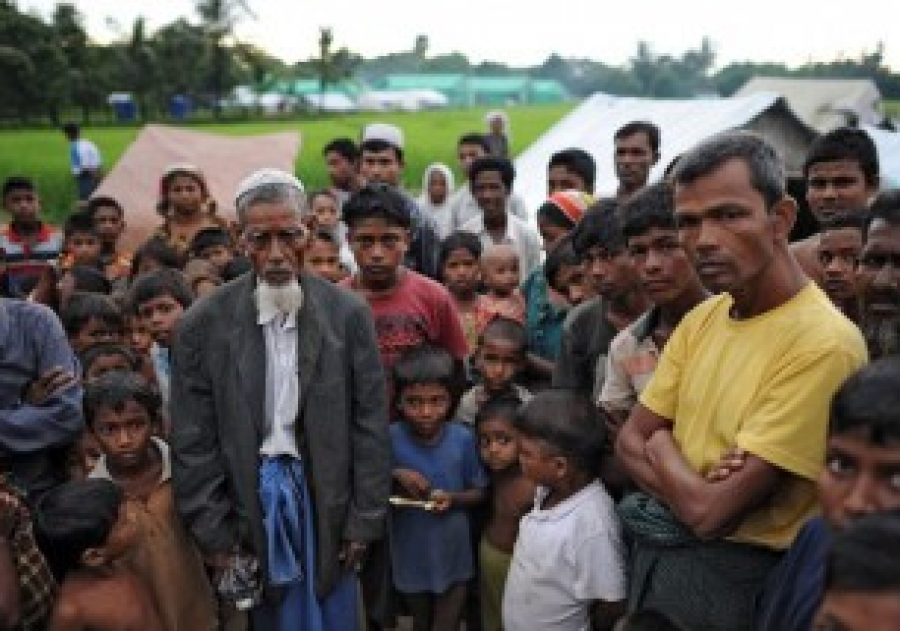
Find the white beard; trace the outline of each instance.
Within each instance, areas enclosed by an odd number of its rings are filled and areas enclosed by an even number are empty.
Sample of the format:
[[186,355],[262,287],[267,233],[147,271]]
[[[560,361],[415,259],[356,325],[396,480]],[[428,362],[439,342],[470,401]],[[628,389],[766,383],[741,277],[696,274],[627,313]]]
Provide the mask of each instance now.
[[277,315],[287,315],[298,312],[303,302],[303,292],[298,280],[294,278],[291,282],[281,285],[272,285],[260,279],[255,292],[256,301],[260,319],[266,321]]

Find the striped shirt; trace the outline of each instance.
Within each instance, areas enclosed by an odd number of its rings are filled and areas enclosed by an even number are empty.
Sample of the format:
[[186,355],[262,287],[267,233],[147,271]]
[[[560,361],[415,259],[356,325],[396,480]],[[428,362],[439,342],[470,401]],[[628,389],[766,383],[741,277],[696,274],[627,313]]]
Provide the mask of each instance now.
[[27,293],[37,282],[47,266],[55,264],[63,245],[63,233],[54,227],[42,222],[36,234],[24,235],[18,232],[11,222],[0,230],[0,248],[5,254],[6,274],[9,279],[11,291],[15,293]]

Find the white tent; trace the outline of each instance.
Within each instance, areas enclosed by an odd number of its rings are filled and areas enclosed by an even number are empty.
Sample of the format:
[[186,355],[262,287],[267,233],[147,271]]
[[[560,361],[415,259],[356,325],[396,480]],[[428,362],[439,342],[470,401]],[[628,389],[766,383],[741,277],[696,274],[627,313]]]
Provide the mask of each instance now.
[[328,112],[341,113],[352,112],[356,110],[356,106],[352,99],[346,95],[341,93],[326,93],[324,94],[308,94],[301,97],[304,102],[312,108]]
[[885,130],[870,126],[864,126],[865,131],[870,135],[875,143],[878,152],[881,182],[881,188],[900,188],[900,133]]
[[449,99],[443,94],[435,90],[427,89],[417,89],[404,91],[416,100],[421,109],[440,108],[449,106]]
[[822,133],[847,124],[876,125],[882,120],[880,101],[881,95],[874,81],[867,79],[825,79],[805,78],[759,77],[752,78],[738,90],[735,96],[747,96],[759,93],[775,93],[787,99],[789,107],[808,125]]
[[546,197],[547,165],[552,154],[565,148],[580,148],[589,152],[596,160],[597,174],[595,190],[598,195],[612,195],[617,187],[613,161],[615,131],[629,121],[644,120],[657,124],[661,131],[661,157],[651,173],[651,179],[658,179],[673,159],[709,136],[731,129],[748,129],[759,133],[775,145],[785,159],[790,175],[799,175],[806,149],[816,134],[790,111],[784,99],[774,94],[756,94],[745,97],[675,100],[645,99],[594,94],[540,137],[515,160],[516,176],[514,188],[525,200],[529,209],[536,210]]
[[373,90],[365,92],[358,97],[357,101],[358,109],[372,111],[389,111],[393,110],[408,111],[417,111],[423,109],[446,107],[449,103],[448,98],[436,90],[414,89],[412,90]]

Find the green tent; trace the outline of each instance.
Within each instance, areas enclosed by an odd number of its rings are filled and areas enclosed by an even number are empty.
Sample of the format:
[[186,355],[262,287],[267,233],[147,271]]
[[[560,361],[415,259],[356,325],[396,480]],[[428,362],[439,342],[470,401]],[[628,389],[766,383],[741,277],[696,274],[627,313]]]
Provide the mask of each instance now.
[[394,91],[413,90],[434,90],[446,96],[451,106],[460,106],[468,104],[467,80],[465,75],[447,73],[445,74],[402,74],[388,75],[378,87],[384,90]]

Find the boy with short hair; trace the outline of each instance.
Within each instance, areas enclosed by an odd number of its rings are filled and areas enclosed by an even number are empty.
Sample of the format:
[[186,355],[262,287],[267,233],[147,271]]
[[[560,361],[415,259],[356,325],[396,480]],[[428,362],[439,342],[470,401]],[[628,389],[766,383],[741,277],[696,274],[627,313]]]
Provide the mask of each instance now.
[[424,214],[413,199],[402,190],[402,174],[405,167],[404,156],[404,138],[402,130],[394,125],[382,123],[370,123],[364,128],[360,145],[360,175],[367,184],[380,184],[390,187],[402,199],[405,210],[409,217],[409,226],[410,238],[404,253],[404,264],[419,273],[434,279],[438,277],[437,256],[439,245],[437,226],[432,217]]
[[40,220],[41,204],[37,188],[31,179],[19,176],[12,176],[5,180],[1,192],[3,209],[10,213],[11,221],[0,229],[0,248],[4,253],[7,280],[10,293],[15,297],[24,297],[32,290],[48,266],[55,263],[61,251],[63,238],[62,233],[56,228]]
[[88,383],[85,394],[85,419],[103,453],[88,477],[109,480],[124,490],[126,508],[139,529],[135,547],[127,559],[128,565],[145,581],[166,629],[186,629],[211,630],[216,628],[215,599],[200,556],[176,513],[171,480],[170,446],[152,435],[159,422],[159,398],[139,375],[131,372],[109,372]]
[[[758,605],[756,627],[760,631],[806,631],[810,628],[822,597],[829,533],[840,532],[865,515],[900,509],[900,493],[896,488],[894,472],[900,470],[900,382],[900,358],[888,358],[871,363],[845,381],[831,402],[825,465],[818,482],[818,492],[823,514],[805,524],[767,580]],[[744,455],[731,453],[713,474],[725,476],[744,464]]]
[[130,348],[121,343],[100,343],[89,348],[80,357],[82,369],[82,378],[85,383],[89,383],[110,372],[121,371],[127,372],[138,371],[140,367],[138,358]]
[[136,574],[118,562],[132,549],[137,532],[126,513],[123,492],[109,480],[84,480],[66,483],[48,492],[38,503],[35,519],[35,530],[39,541],[62,584],[49,626],[50,631],[117,631],[123,629],[141,629],[145,631],[165,631],[164,626],[145,586]]
[[615,422],[610,428],[613,440],[653,374],[660,354],[669,336],[684,315],[708,296],[691,261],[679,243],[674,213],[673,187],[664,182],[648,186],[622,205],[622,214],[625,218],[622,229],[629,255],[637,270],[643,290],[653,306],[628,327],[619,332],[611,343],[605,365],[605,376],[598,402]]
[[106,196],[97,196],[90,199],[84,212],[92,217],[99,233],[103,247],[103,254],[110,262],[120,255],[118,249],[118,242],[127,226],[124,217],[124,210],[120,203],[114,198]]
[[822,288],[838,309],[854,322],[859,322],[859,295],[856,269],[863,247],[866,225],[866,211],[840,211],[822,221],[816,250],[822,271]]
[[556,193],[569,190],[574,191],[580,191],[591,194],[594,192],[594,188],[596,173],[596,165],[592,155],[580,148],[569,148],[557,152],[552,155],[548,164],[548,196]]
[[121,343],[124,333],[124,319],[122,313],[110,298],[101,294],[82,292],[75,292],[69,300],[61,315],[62,324],[73,350],[79,355],[92,346],[103,343]]
[[474,357],[474,363],[482,381],[470,389],[462,396],[457,411],[457,417],[459,421],[472,426],[480,410],[490,399],[505,396],[514,396],[523,402],[530,400],[532,396],[528,390],[515,383],[516,377],[525,364],[527,357],[527,335],[524,327],[520,322],[504,317],[497,317],[487,323],[479,337],[479,344]]
[[[877,193],[879,186],[879,165],[877,147],[865,130],[851,127],[839,127],[820,136],[811,143],[803,165],[803,175],[806,181],[806,202],[817,222],[821,223],[839,211],[854,211],[863,214],[871,198]],[[817,256],[819,233],[791,244],[791,250],[806,274],[818,283],[822,282],[822,269]]]
[[167,268],[161,268],[138,277],[131,288],[130,303],[133,310],[146,325],[154,343],[150,350],[150,354],[158,387],[163,400],[163,415],[166,420],[165,426],[167,430],[170,375],[170,353],[176,325],[193,300],[193,295],[181,272]]
[[112,197],[98,196],[90,199],[84,212],[91,216],[101,241],[102,249],[102,260],[111,282],[127,278],[131,265],[131,257],[129,253],[120,251],[118,247],[118,242],[125,230],[124,210],[119,202]]
[[225,266],[234,258],[233,241],[232,236],[227,229],[221,227],[203,228],[195,234],[189,247],[190,257],[203,259],[215,266],[217,273],[221,274]]
[[90,215],[83,211],[74,213],[68,217],[64,225],[64,235],[63,250],[64,254],[60,259],[59,268],[64,270],[76,265],[91,266],[102,270],[101,251],[101,240],[93,219]]
[[604,382],[606,362],[610,343],[620,331],[631,325],[650,305],[633,262],[628,252],[616,201],[602,200],[586,212],[572,235],[573,247],[584,262],[584,271],[598,295],[570,311],[563,325],[559,355],[555,364],[552,381],[554,387],[572,389],[586,394],[596,401]]
[[410,240],[411,219],[401,196],[392,188],[368,184],[349,199],[343,210],[349,233],[349,240],[359,267],[358,273],[340,283],[365,297],[372,311],[383,364],[388,375],[401,354],[408,349],[426,343],[446,350],[456,362],[458,383],[463,383],[464,374],[463,365],[468,349],[456,309],[446,288],[426,277],[403,266],[402,261]]
[[865,517],[834,537],[829,550],[825,574],[825,594],[813,628],[840,631],[888,631],[900,628],[900,566],[896,563],[900,550],[900,513],[894,511]]
[[341,282],[347,275],[346,270],[342,267],[340,259],[340,246],[333,233],[326,230],[317,230],[312,235],[309,247],[304,258],[304,265],[309,271],[334,283]]
[[625,589],[624,552],[618,519],[613,502],[597,478],[606,431],[591,400],[570,391],[549,390],[540,393],[523,406],[516,418],[516,428],[519,433],[519,460],[523,474],[538,485],[533,509],[521,519],[503,599],[503,623],[505,631],[522,631],[536,629],[610,629],[624,610]]

